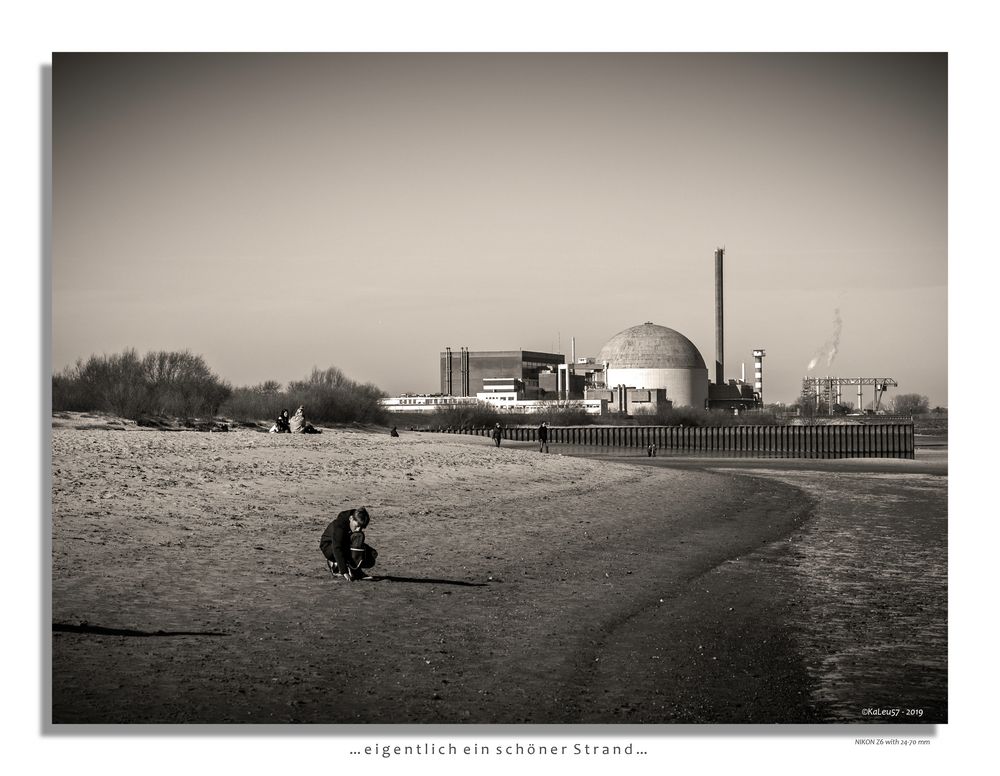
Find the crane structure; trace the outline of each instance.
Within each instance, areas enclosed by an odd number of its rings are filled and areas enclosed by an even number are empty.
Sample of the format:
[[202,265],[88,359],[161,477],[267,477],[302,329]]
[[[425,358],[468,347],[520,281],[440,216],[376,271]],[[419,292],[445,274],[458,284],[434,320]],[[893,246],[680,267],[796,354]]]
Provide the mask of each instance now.
[[897,383],[894,379],[885,377],[848,378],[828,377],[803,377],[801,395],[803,399],[803,405],[812,402],[818,411],[824,401],[829,415],[833,415],[833,405],[841,403],[842,390],[843,386],[857,385],[858,402],[857,411],[863,411],[863,390],[865,386],[873,386],[873,410],[877,412],[880,408],[882,396],[889,387],[897,387]]

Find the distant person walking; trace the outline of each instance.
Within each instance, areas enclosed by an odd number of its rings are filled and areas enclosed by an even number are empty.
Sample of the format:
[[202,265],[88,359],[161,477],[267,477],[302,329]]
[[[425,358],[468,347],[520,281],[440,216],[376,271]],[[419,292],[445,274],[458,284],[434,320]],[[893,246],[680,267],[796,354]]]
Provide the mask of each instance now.
[[375,549],[366,544],[364,530],[370,522],[370,517],[366,507],[360,506],[356,508],[341,511],[327,527],[321,536],[320,549],[327,561],[327,567],[335,577],[339,576],[347,581],[368,580],[374,579],[363,570],[373,567],[378,553]]
[[546,422],[542,422],[538,429],[539,452],[549,453],[548,442],[548,428]]
[[497,422],[492,432],[492,437],[494,441],[496,447],[500,447],[502,436],[502,431],[501,426],[499,422]]

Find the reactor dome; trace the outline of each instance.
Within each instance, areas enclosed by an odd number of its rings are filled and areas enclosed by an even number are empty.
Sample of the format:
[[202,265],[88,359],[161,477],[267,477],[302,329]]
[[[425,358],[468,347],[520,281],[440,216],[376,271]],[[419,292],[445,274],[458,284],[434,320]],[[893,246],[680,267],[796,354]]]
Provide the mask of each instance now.
[[682,334],[670,328],[647,322],[627,329],[615,335],[602,348],[598,357],[598,362],[605,362],[615,369],[706,369],[706,365],[696,346]]
[[667,398],[676,406],[704,407],[708,393],[708,373],[705,362],[697,348],[687,337],[670,328],[647,322],[618,333],[606,343],[599,353],[597,361],[606,365],[605,383],[609,388],[621,385],[641,389],[665,389]]

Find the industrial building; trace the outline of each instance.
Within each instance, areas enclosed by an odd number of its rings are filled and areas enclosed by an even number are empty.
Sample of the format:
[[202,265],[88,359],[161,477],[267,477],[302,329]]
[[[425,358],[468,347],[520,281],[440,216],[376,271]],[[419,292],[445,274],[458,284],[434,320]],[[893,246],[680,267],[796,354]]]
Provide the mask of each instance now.
[[704,360],[692,342],[675,330],[648,321],[618,333],[605,344],[597,356],[597,361],[603,364],[603,386],[588,390],[587,398],[605,398],[614,411],[630,414],[637,412],[655,412],[662,407],[685,406],[704,408],[708,395],[708,375]]
[[465,397],[476,396],[481,393],[515,395],[520,400],[583,398],[583,382],[579,379],[572,387],[565,355],[522,350],[502,351],[471,351],[463,347],[456,356],[450,347],[440,354],[440,390],[443,395]]
[[456,355],[450,347],[440,353],[440,395],[435,397],[398,397],[382,403],[394,411],[476,401],[523,411],[537,411],[540,402],[583,402],[588,412],[640,414],[676,407],[719,409],[736,412],[762,406],[764,349],[754,349],[755,384],[749,385],[742,374],[739,380],[725,378],[723,312],[723,247],[715,250],[715,311],[716,339],[715,380],[710,382],[707,364],[692,341],[676,330],[647,321],[617,333],[603,345],[596,358],[576,358],[574,340],[572,360],[567,364],[565,355],[521,350],[501,351],[471,351],[463,346]]
[[547,400],[528,400],[511,398],[506,396],[482,393],[473,397],[462,397],[435,395],[413,394],[380,399],[380,404],[386,411],[396,413],[433,413],[442,408],[470,407],[485,403],[495,409],[516,413],[534,414],[547,412],[557,405],[560,409],[580,410],[589,415],[603,415],[608,413],[607,402],[596,399],[574,399],[561,401]]
[[597,361],[603,365],[603,386],[587,389],[587,398],[606,398],[612,411],[628,414],[653,413],[664,407],[688,407],[716,409],[738,412],[761,405],[764,349],[754,350],[756,383],[752,387],[743,378],[726,380],[724,360],[723,271],[724,248],[715,250],[715,308],[716,344],[715,382],[710,382],[705,361],[693,342],[674,329],[648,322],[628,328],[612,337],[600,351]]

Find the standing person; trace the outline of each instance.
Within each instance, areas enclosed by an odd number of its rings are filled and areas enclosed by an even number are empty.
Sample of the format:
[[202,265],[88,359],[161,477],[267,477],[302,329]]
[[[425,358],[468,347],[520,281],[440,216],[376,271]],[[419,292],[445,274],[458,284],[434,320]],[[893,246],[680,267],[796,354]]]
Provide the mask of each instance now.
[[364,530],[371,520],[367,510],[363,505],[356,508],[341,511],[327,527],[321,536],[320,549],[327,560],[327,566],[332,575],[343,577],[346,581],[367,580],[374,579],[363,569],[374,567],[377,551],[365,543]]
[[548,444],[548,433],[547,422],[543,421],[538,430],[539,452],[549,453]]
[[492,432],[492,437],[495,443],[495,446],[499,448],[501,443],[502,435],[502,431],[501,426],[499,422],[497,422]]

